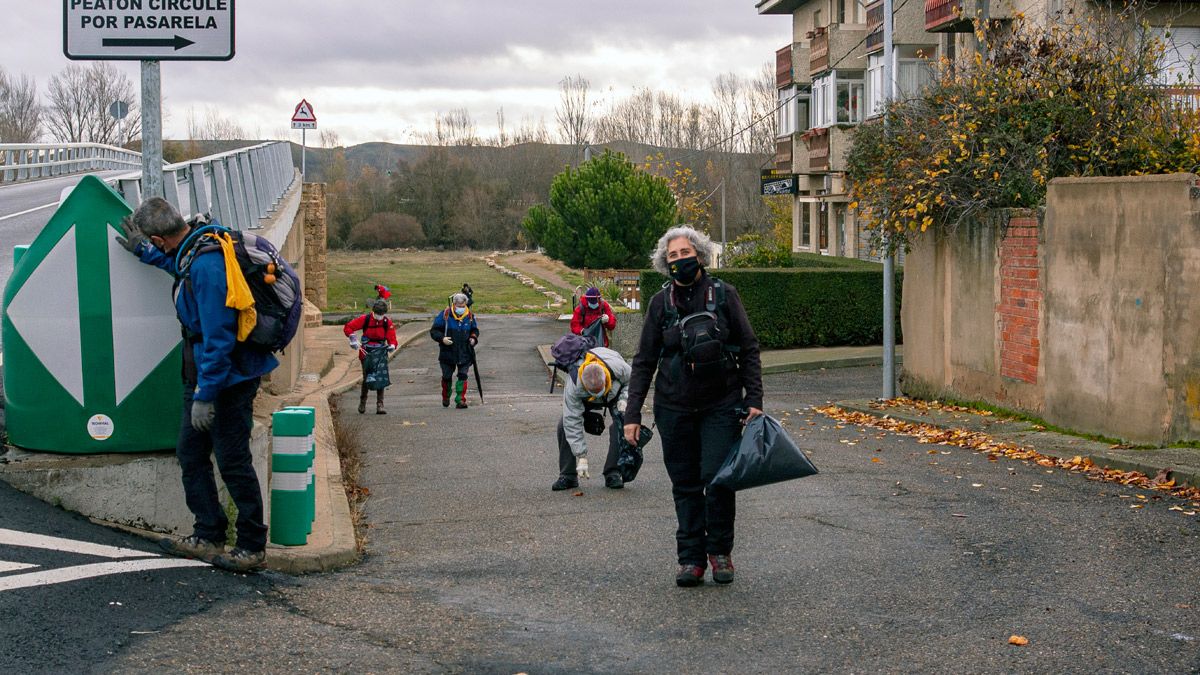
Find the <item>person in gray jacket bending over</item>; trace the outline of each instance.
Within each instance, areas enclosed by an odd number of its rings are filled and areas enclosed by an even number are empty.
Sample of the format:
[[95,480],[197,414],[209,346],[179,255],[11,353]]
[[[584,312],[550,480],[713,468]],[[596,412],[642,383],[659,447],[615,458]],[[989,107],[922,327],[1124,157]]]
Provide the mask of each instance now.
[[563,413],[557,428],[559,451],[560,475],[551,488],[556,491],[578,488],[580,478],[590,478],[586,453],[585,429],[596,436],[602,434],[604,423],[603,412],[606,408],[612,418],[609,428],[609,447],[603,470],[606,488],[619,489],[625,486],[618,468],[622,437],[623,419],[632,367],[615,351],[601,346],[588,351],[581,360],[568,371],[563,397]]

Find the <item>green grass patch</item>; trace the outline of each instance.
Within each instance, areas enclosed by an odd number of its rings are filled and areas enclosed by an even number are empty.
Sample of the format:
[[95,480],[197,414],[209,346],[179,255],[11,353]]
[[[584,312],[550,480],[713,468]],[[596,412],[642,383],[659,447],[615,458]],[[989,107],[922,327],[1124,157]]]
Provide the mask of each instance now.
[[469,283],[474,291],[473,310],[479,313],[527,313],[548,312],[546,296],[488,267],[477,252],[353,252],[331,251],[328,258],[328,305],[322,309],[327,312],[363,312],[375,297],[374,284],[384,284],[392,290],[392,313],[432,313],[446,306],[448,297],[459,290],[464,282]]

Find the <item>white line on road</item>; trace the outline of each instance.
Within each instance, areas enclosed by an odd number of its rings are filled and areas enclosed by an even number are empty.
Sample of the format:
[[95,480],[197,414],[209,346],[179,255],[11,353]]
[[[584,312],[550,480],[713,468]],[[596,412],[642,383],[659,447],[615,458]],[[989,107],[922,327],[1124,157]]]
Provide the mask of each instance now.
[[0,216],[0,221],[2,221],[24,215],[44,209],[52,207],[58,206],[59,202],[55,202],[16,213],[3,216]]
[[21,563],[2,561],[0,561],[0,573],[9,572],[37,567],[39,565]]
[[135,558],[155,556],[155,554],[142,551],[68,539],[35,534],[6,529],[0,529],[0,545],[6,545],[31,548],[47,549],[79,554],[98,556],[108,558]]
[[190,567],[209,567],[208,563],[195,560],[155,558],[156,559],[131,560],[81,565],[36,572],[0,577],[0,592],[36,586],[56,584],[99,576],[159,569]]

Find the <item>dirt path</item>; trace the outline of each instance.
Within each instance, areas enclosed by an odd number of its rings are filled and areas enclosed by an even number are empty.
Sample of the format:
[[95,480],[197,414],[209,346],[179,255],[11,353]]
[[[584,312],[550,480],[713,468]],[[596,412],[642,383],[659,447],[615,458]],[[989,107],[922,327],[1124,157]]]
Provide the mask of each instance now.
[[562,277],[559,273],[568,269],[560,263],[538,253],[518,253],[500,258],[504,265],[542,280],[555,287],[563,296],[570,298],[576,286]]

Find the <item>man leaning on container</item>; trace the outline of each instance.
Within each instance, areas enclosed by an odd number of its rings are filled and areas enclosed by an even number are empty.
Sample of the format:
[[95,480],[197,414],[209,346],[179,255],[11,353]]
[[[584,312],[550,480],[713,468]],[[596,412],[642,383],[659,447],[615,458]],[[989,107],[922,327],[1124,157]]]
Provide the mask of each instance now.
[[[172,555],[203,560],[232,571],[251,571],[264,565],[267,532],[261,493],[249,444],[253,421],[253,405],[261,378],[279,365],[272,353],[237,342],[239,311],[227,306],[226,260],[235,261],[231,249],[219,244],[215,228],[186,222],[168,201],[156,197],[144,201],[133,215],[120,223],[127,235],[116,240],[144,263],[164,269],[175,277],[175,306],[183,331],[183,414],[176,449],[187,506],[195,518],[192,535],[178,539],[163,539],[159,545]],[[222,478],[237,509],[235,548],[227,552],[224,545],[228,519],[218,497],[210,456],[214,456]]]

